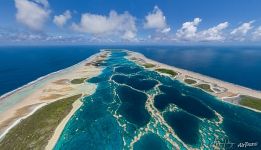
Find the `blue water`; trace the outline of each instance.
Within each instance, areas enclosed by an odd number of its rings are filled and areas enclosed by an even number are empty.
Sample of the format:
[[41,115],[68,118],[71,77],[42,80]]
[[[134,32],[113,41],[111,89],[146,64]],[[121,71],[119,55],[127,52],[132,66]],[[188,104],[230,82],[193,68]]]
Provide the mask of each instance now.
[[36,46],[2,46],[0,49],[0,95],[13,90],[42,76],[49,74],[49,73],[63,69],[83,60],[96,52],[102,48],[121,48],[128,49],[140,52],[146,56],[160,62],[186,69],[214,77],[223,80],[245,86],[254,89],[261,90],[261,47],[220,47],[210,46],[206,47],[192,46],[188,47],[182,46]]
[[23,47],[0,47],[0,95],[13,90],[36,79],[40,77],[48,74],[52,72],[60,70],[73,65],[85,59],[91,55],[98,52],[100,48],[99,47],[65,46],[31,47],[21,46]]
[[261,90],[261,47],[231,46],[168,46],[143,46],[139,47],[134,47],[129,49],[143,53],[147,57],[160,62],[171,65],[181,68],[193,71],[219,79],[244,86],[254,89]]
[[[154,71],[147,70],[127,59],[125,59],[126,53],[122,51],[115,51],[111,51],[111,56],[101,64],[104,69],[101,74],[88,80],[89,83],[97,84],[97,89],[95,93],[83,99],[83,104],[66,125],[54,149],[111,149],[115,150],[122,149],[172,149],[177,145],[176,149],[188,149],[192,148],[201,149],[213,149],[215,145],[221,149],[228,149],[230,145],[226,142],[234,143],[232,149],[238,149],[237,145],[241,142],[261,142],[261,114],[250,110],[226,103],[199,89],[189,86],[169,77],[161,75]],[[151,84],[145,88],[140,87],[144,81],[157,82],[157,85]],[[260,149],[260,145],[251,148],[254,149]],[[134,141],[135,137],[139,137],[137,141]],[[227,145],[223,145],[219,143],[227,143]],[[165,139],[168,134],[169,140]],[[151,104],[146,103],[151,100]]]
[[166,150],[167,148],[167,147],[162,139],[160,139],[157,135],[153,134],[147,134],[143,136],[134,146],[134,150]]

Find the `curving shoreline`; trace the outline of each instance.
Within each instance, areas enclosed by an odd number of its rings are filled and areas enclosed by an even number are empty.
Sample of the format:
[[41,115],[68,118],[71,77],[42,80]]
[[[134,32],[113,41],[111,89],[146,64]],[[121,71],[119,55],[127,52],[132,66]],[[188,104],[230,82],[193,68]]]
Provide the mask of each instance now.
[[0,139],[1,139],[14,127],[18,124],[24,119],[32,115],[33,114],[38,110],[44,106],[48,104],[45,103],[41,103],[43,104],[40,104],[34,107],[30,113],[29,114],[18,119],[10,126],[0,135]]
[[99,53],[92,55],[84,60],[76,64],[66,68],[56,71],[40,77],[20,87],[18,87],[18,88],[4,94],[0,96],[0,103],[6,99],[4,98],[6,98],[14,94],[15,94],[20,91],[25,89],[30,86],[34,86],[32,85],[39,83],[41,81],[49,78],[49,79],[57,75],[68,72],[69,70],[70,72],[72,68],[73,69],[78,66],[83,64],[84,63],[90,62],[90,61],[99,55]]
[[51,138],[48,142],[48,143],[45,149],[50,150],[48,149],[53,149],[59,138],[62,133],[63,130],[67,123],[74,114],[82,105],[83,104],[80,99],[81,99],[81,98],[77,100],[72,104],[73,106],[73,107],[71,111],[69,113],[62,121],[57,127],[54,132],[54,133]]
[[[46,149],[52,149],[55,145],[59,138],[66,124],[69,120],[82,105],[81,98],[85,96],[91,95],[96,89],[96,85],[87,83],[72,84],[71,81],[75,79],[88,78],[96,76],[101,72],[101,68],[93,64],[95,62],[97,63],[106,58],[103,54],[107,51],[102,51],[77,64],[65,69],[49,74],[34,81],[14,91],[9,95],[4,96],[0,98],[0,110],[1,108],[1,102],[8,100],[12,100],[11,98],[16,96],[20,94],[22,100],[16,104],[9,107],[9,110],[4,112],[4,115],[0,113],[0,141],[4,136],[4,135],[22,120],[30,116],[40,108],[46,105],[56,101],[62,98],[77,94],[82,94],[83,96],[72,104],[73,107],[69,113],[56,128],[51,138],[48,142]],[[142,54],[131,51],[126,50],[129,54],[128,58],[138,64],[143,65],[146,63],[150,63],[156,66],[149,68],[154,70],[158,68],[166,68],[174,71],[178,73],[174,78],[185,84],[184,79],[190,78],[194,79],[198,82],[190,86],[193,86],[200,83],[205,83],[209,84],[211,89],[217,86],[217,87],[226,89],[225,91],[209,93],[227,102],[231,103],[235,105],[240,105],[236,102],[238,101],[234,102],[236,98],[242,94],[249,95],[261,98],[261,94],[260,91],[257,91],[243,87],[230,83],[213,78],[193,72],[185,70],[157,62],[146,57]],[[18,110],[28,106],[34,107],[24,116],[19,116],[16,118],[4,128],[2,128],[3,131],[1,135],[1,125],[7,120],[15,116]],[[32,92],[25,96],[20,93],[25,92],[22,90],[28,90]],[[38,84],[45,79],[45,81],[41,87],[33,87]],[[241,106],[252,110],[260,112],[260,111],[243,106]],[[225,92],[230,92],[234,94],[232,96]],[[34,90],[30,90],[30,87],[36,88]],[[5,116],[5,118],[1,118],[1,116]]]
[[[85,77],[90,78],[97,75],[101,72],[101,68],[94,66],[85,64],[96,61],[104,52],[99,52],[76,64],[70,67],[49,74],[39,78],[38,79],[27,84],[0,97],[0,137],[3,138],[5,134],[20,122],[20,120],[29,117],[34,112],[43,106],[58,100],[64,98],[77,94],[89,95],[96,89],[95,85],[89,84],[79,84],[75,85],[68,82],[76,78]],[[23,110],[23,114],[18,113],[20,109]],[[32,106],[31,109],[25,109],[29,106]]]
[[[179,74],[173,78],[175,78],[181,82],[185,84],[184,80],[190,78],[192,78],[196,80],[197,84],[194,85],[198,85],[198,83],[209,84],[212,90],[214,86],[215,87],[222,89],[221,92],[207,92],[221,99],[222,101],[232,103],[230,104],[236,105],[252,110],[252,111],[261,112],[260,110],[258,110],[245,106],[239,104],[239,100],[241,95],[245,95],[261,99],[261,91],[254,90],[249,88],[238,85],[224,81],[211,77],[203,75],[202,74],[183,69],[172,66],[158,62],[148,58],[142,54],[140,53],[127,50],[124,51],[127,51],[129,55],[128,58],[129,59],[143,66],[147,64],[153,64],[154,66],[147,69],[151,69],[164,68],[172,70],[178,73]],[[189,85],[195,87],[197,86],[191,85]]]

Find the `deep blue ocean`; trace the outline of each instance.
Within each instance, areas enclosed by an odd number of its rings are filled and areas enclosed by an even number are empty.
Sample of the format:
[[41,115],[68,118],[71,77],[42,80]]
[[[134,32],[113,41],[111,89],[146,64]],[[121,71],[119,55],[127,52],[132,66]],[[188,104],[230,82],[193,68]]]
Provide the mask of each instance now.
[[146,47],[134,48],[135,50],[140,52],[149,58],[170,65],[185,69],[206,75],[212,77],[233,83],[237,84],[257,90],[261,90],[261,47],[254,47],[224,46],[220,47],[216,46],[174,46],[160,46],[156,47]]
[[254,89],[261,90],[261,47],[232,47],[224,46],[220,47],[216,46],[19,46],[0,46],[0,95],[6,93],[49,73],[63,69],[83,60],[93,54],[97,52],[102,48],[122,48],[140,52],[146,56],[157,61],[203,74],[223,80],[241,85]]
[[99,47],[93,47],[71,46],[51,46],[47,47],[47,46],[36,47],[30,46],[31,47],[24,46],[16,47],[0,47],[0,95],[13,90],[26,84],[40,77],[48,74],[65,68],[73,65],[85,59],[91,55],[99,51]]

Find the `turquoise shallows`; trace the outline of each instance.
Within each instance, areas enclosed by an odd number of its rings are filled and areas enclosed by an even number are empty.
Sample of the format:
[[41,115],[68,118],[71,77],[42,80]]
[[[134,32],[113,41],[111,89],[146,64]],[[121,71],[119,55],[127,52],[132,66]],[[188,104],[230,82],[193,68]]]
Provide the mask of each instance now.
[[128,149],[176,149],[188,149],[192,148],[203,149],[213,149],[215,146],[221,149],[228,149],[230,145],[219,144],[227,141],[234,143],[233,148],[237,148],[239,142],[260,142],[261,136],[261,114],[247,109],[226,103],[196,88],[191,87],[169,77],[161,75],[154,71],[147,70],[131,61],[126,58],[127,52],[119,50],[111,50],[111,56],[101,64],[104,68],[101,74],[87,81],[98,85],[96,92],[92,95],[84,98],[84,103],[67,124],[54,149],[56,150],[61,149],[109,149],[113,150]]

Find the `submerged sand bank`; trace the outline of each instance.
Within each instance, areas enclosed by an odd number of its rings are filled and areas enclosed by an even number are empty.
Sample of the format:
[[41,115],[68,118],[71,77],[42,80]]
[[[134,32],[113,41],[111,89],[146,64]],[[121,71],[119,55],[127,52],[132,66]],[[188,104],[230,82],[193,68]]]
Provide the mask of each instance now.
[[[71,81],[75,79],[80,79],[84,78],[88,79],[94,76],[96,76],[102,71],[98,64],[94,64],[93,61],[98,63],[105,58],[106,58],[103,51],[78,64],[74,66],[62,71],[47,77],[31,84],[12,93],[0,98],[0,135],[4,136],[12,127],[19,123],[19,119],[20,120],[29,116],[34,113],[37,109],[42,107],[42,106],[73,95],[82,94],[86,96],[91,94],[95,91],[96,87],[94,84],[84,83],[80,83],[72,84]],[[141,54],[133,52],[129,52],[129,58],[139,64],[143,64],[148,63],[156,65],[150,69],[165,68],[173,70],[179,74],[175,78],[183,82],[184,80],[189,78],[197,81],[198,82],[194,85],[202,83],[210,84],[211,88],[217,88],[221,91],[210,93],[220,98],[233,103],[237,103],[234,98],[239,96],[237,95],[248,95],[256,97],[261,99],[261,95],[260,91],[257,91],[233,84],[209,77],[196,73],[160,63],[147,58]],[[55,145],[61,134],[66,124],[76,111],[81,107],[82,103],[80,99],[79,99],[73,103],[73,107],[69,114],[67,115],[57,127],[48,143],[46,149],[52,149]]]
[[[73,95],[81,94],[84,96],[92,94],[96,90],[96,85],[88,83],[76,84],[72,84],[71,80],[80,78],[84,78],[88,79],[92,77],[96,76],[101,72],[102,68],[96,66],[91,63],[98,61],[105,58],[103,56],[105,52],[100,52],[77,64],[73,66],[68,68],[46,76],[34,81],[29,84],[22,87],[1,97],[0,98],[0,137],[4,137],[8,130],[9,130],[17,124],[18,124],[20,120],[25,118],[31,115],[35,111],[45,105],[53,102],[63,98],[69,97]],[[74,108],[68,117],[70,118],[75,111],[76,111],[78,107],[74,107]],[[80,102],[76,102],[79,106]],[[65,124],[66,120],[62,122]]]

